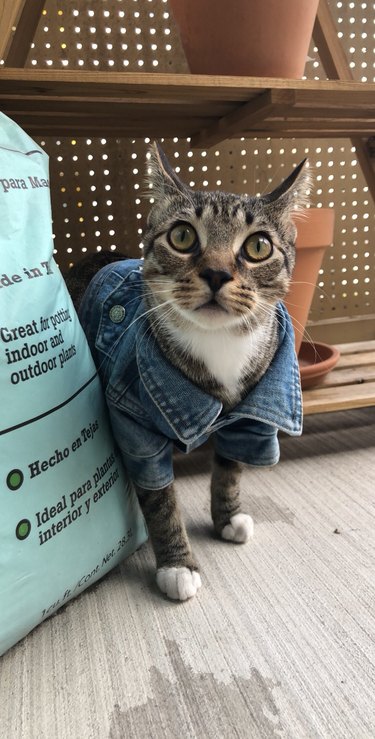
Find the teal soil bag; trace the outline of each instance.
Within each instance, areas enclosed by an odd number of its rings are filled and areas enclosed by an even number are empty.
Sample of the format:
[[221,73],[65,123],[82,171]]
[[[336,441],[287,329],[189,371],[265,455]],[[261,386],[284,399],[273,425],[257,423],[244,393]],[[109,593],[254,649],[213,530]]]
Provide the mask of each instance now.
[[104,398],[87,343],[58,267],[53,258],[52,226],[47,155],[10,119],[0,113],[0,382],[1,402],[0,425],[0,655],[43,620],[137,549],[147,538],[145,524],[133,489],[127,480],[110,431]]

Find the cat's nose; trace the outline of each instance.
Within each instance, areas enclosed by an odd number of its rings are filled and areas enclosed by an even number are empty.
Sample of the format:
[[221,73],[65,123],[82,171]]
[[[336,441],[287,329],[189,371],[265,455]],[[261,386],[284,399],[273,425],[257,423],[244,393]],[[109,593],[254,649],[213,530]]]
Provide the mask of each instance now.
[[211,268],[208,268],[199,273],[199,277],[206,280],[213,293],[217,292],[221,288],[223,284],[233,279],[232,275],[229,272],[221,270],[215,270]]

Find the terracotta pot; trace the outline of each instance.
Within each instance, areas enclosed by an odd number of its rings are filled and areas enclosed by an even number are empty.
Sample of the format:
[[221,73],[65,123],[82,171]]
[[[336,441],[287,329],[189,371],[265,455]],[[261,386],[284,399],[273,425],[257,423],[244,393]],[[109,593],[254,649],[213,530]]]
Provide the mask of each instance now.
[[319,0],[236,0],[232,2],[225,0],[168,0],[179,31],[191,73],[199,74],[261,76],[269,77],[302,78]]
[[298,356],[302,389],[306,389],[321,383],[323,378],[332,370],[337,363],[340,357],[340,353],[337,347],[322,343],[302,342]]
[[291,316],[295,332],[295,343],[297,356],[299,352],[312,301],[325,251],[333,242],[335,210],[328,208],[309,208],[305,216],[296,222],[298,233],[296,244],[296,262],[292,282],[285,303]]

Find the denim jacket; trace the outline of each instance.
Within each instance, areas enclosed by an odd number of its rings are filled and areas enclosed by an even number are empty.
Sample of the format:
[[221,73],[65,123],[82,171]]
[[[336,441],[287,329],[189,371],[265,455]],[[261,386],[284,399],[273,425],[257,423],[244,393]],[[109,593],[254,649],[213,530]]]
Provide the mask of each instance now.
[[294,349],[294,333],[285,305],[278,303],[279,346],[268,369],[257,384],[240,403],[224,414],[221,402],[203,391],[189,380],[167,360],[158,347],[147,320],[147,308],[143,301],[142,261],[131,259],[110,264],[100,270],[88,286],[81,305],[79,316],[103,384],[114,433],[130,478],[139,485],[147,489],[162,488],[173,481],[172,451],[174,445],[186,453],[202,444],[213,434],[215,448],[223,457],[256,466],[277,464],[279,457],[278,428],[292,435],[300,435],[302,428],[302,407],[299,371]]

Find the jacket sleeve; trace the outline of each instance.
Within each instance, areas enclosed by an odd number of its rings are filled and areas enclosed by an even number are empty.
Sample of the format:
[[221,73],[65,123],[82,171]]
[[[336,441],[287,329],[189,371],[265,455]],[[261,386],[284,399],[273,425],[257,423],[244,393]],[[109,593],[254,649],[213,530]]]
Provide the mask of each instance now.
[[114,404],[107,400],[113,431],[118,446],[120,450],[125,467],[132,481],[145,489],[155,490],[165,487],[174,480],[172,455],[174,450],[172,441],[159,433],[148,420],[144,413],[137,418],[123,407]]
[[243,418],[232,423],[217,430],[214,435],[214,443],[215,451],[225,458],[255,466],[272,466],[278,463],[280,454],[279,445],[277,435],[278,429],[261,421],[245,418]]

